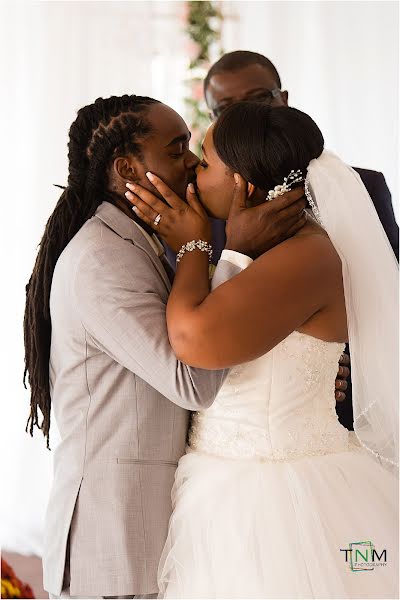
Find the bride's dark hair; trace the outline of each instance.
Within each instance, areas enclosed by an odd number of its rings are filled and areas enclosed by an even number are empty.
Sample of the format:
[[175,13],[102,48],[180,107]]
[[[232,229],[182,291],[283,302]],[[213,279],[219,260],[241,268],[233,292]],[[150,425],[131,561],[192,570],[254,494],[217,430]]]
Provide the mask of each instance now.
[[214,146],[219,157],[232,171],[237,172],[256,187],[267,191],[283,183],[284,178],[289,175],[290,171],[300,169],[305,177],[308,166],[311,160],[320,156],[324,147],[324,139],[320,130],[310,116],[294,108],[288,107],[272,107],[253,102],[239,102],[228,107],[217,120],[213,132]]

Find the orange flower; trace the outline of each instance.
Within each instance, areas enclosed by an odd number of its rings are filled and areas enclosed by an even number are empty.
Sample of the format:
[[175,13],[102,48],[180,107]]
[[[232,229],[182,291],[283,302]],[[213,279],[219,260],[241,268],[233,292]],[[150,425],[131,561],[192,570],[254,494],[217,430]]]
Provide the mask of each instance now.
[[1,561],[1,598],[35,598],[32,589],[29,585],[22,583],[16,576],[14,571],[10,565],[2,558]]

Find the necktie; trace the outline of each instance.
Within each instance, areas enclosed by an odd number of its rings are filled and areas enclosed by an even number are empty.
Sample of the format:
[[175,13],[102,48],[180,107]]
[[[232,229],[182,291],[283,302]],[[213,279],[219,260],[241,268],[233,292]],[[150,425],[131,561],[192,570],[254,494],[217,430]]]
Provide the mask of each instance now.
[[164,268],[171,283],[173,283],[175,272],[168,260],[165,253],[159,257],[162,264]]

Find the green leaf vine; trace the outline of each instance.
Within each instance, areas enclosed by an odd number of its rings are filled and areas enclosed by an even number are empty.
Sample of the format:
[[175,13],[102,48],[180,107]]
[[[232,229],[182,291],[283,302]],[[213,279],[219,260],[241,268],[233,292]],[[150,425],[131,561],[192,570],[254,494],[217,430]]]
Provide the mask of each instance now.
[[[210,53],[215,46],[220,43],[223,16],[218,7],[218,2],[205,1],[187,1],[187,22],[185,30],[194,49],[194,55],[190,60],[188,77],[186,81],[188,92],[185,102],[186,112],[189,126],[192,132],[192,141],[193,149],[199,154],[201,150],[201,142],[210,123],[209,113],[203,97],[203,81],[211,65]],[[220,47],[219,54],[224,53]]]

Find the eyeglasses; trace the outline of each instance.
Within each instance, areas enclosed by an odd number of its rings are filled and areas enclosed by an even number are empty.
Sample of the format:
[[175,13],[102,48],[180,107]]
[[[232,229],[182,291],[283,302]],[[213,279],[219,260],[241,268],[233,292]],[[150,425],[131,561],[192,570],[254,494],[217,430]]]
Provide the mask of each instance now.
[[[253,102],[258,102],[269,105],[273,100],[273,99],[279,97],[281,90],[278,88],[271,90],[266,89],[259,91],[240,100],[240,101]],[[221,106],[217,106],[211,113],[211,119],[217,119],[221,115],[223,111],[234,103],[230,102]]]

